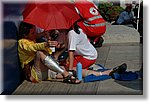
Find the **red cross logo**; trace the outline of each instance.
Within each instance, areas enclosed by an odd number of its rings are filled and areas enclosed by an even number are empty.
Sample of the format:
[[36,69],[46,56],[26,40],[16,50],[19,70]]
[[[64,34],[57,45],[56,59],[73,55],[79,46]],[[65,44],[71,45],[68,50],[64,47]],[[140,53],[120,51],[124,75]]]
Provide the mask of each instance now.
[[98,11],[93,7],[91,7],[90,10],[89,10],[92,15],[98,15]]

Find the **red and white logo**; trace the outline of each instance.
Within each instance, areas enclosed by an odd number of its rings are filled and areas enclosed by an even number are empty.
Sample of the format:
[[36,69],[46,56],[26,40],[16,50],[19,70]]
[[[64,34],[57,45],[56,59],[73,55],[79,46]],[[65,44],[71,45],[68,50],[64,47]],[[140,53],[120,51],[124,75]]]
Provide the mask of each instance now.
[[93,7],[90,8],[90,13],[93,15],[98,15],[98,13],[97,9],[96,9]]

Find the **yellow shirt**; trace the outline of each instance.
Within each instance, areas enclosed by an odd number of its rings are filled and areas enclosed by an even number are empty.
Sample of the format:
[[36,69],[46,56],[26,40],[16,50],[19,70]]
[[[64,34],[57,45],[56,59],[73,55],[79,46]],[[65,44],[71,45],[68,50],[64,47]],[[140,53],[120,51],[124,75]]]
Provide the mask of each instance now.
[[52,51],[47,47],[45,47],[44,43],[36,43],[33,41],[26,39],[20,39],[18,42],[18,52],[22,68],[24,68],[24,65],[28,64],[28,63],[34,59],[37,51],[45,50],[47,53],[52,54]]

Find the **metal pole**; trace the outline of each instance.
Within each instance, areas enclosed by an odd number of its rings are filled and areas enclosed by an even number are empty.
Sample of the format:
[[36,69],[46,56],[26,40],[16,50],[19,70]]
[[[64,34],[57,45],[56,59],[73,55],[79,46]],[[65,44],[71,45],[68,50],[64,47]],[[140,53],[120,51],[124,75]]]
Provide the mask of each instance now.
[[139,2],[138,12],[137,23],[137,31],[138,29],[139,20],[140,12],[140,4],[141,0],[137,1]]

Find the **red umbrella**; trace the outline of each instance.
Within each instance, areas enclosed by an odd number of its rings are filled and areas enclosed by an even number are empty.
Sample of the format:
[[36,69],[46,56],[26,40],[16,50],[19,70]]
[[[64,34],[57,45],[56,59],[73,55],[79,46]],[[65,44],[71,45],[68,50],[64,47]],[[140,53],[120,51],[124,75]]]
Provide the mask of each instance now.
[[73,24],[75,22],[80,19],[79,15],[76,12],[74,6],[74,4],[70,2],[59,3],[57,2],[50,2],[48,3],[33,3],[27,4],[23,12],[24,23],[25,22],[30,23],[35,25],[39,27],[45,29],[43,30],[60,29],[69,29]]

